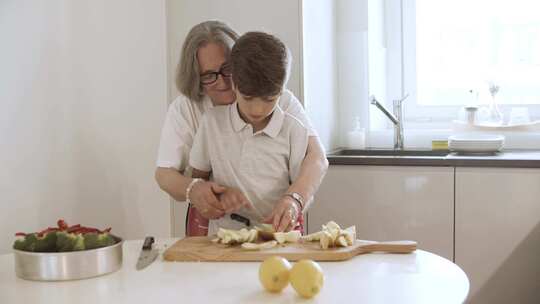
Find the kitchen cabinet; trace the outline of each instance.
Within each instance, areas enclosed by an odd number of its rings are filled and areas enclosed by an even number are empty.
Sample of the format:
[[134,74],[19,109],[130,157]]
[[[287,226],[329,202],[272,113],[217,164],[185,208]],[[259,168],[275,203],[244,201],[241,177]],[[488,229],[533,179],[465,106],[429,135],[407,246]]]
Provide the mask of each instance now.
[[322,224],[332,219],[343,226],[356,225],[358,238],[377,241],[408,239],[417,241],[420,248],[453,260],[454,182],[454,167],[363,166],[331,165],[308,214],[308,231],[312,232],[320,230]]
[[478,168],[456,167],[455,261],[468,275],[471,285],[469,303],[538,303],[540,299],[540,169],[494,168]]

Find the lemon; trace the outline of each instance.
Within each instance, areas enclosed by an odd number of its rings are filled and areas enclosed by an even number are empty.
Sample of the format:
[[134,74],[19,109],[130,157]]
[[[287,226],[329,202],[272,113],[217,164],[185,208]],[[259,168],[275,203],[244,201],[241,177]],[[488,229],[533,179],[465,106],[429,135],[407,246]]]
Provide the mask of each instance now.
[[290,275],[290,281],[292,286],[301,296],[306,298],[310,298],[318,294],[323,287],[324,279],[324,275],[322,269],[319,264],[311,260],[301,260],[295,264],[291,270]]
[[259,278],[261,283],[265,289],[271,292],[280,292],[288,285],[289,281],[289,277],[291,266],[289,262],[284,258],[277,256],[272,256],[263,261],[260,266],[259,271]]

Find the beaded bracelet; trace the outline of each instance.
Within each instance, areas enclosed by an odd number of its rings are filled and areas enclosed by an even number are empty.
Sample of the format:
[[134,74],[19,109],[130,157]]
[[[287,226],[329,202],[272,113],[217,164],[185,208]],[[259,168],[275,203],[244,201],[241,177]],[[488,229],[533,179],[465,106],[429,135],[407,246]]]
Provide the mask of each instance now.
[[190,197],[190,193],[192,189],[192,188],[196,183],[204,181],[203,179],[199,178],[194,178],[189,184],[186,190],[186,195],[185,193],[186,201],[189,205],[191,202]]

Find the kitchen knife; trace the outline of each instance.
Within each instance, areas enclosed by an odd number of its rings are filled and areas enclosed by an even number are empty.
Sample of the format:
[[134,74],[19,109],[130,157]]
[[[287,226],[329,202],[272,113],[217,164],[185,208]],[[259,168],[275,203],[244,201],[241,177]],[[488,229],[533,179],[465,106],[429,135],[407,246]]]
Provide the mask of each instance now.
[[247,227],[251,226],[251,222],[250,219],[235,213],[231,213],[230,216],[231,219],[245,224]]
[[152,248],[153,243],[155,242],[154,237],[150,236],[149,236],[145,238],[140,255],[137,262],[136,267],[137,270],[141,270],[151,264],[158,257],[159,253],[160,252],[156,249]]

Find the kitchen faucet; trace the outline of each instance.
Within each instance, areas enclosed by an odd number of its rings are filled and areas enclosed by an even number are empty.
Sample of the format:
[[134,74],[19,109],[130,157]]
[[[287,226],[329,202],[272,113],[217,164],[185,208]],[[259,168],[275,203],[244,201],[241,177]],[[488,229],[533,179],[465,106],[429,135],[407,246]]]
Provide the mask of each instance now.
[[402,104],[405,99],[410,95],[406,94],[405,96],[397,100],[393,100],[393,110],[394,114],[390,113],[380,102],[379,103],[373,94],[370,98],[370,102],[383,112],[390,120],[394,125],[394,149],[399,150],[403,150],[404,148],[403,122]]

